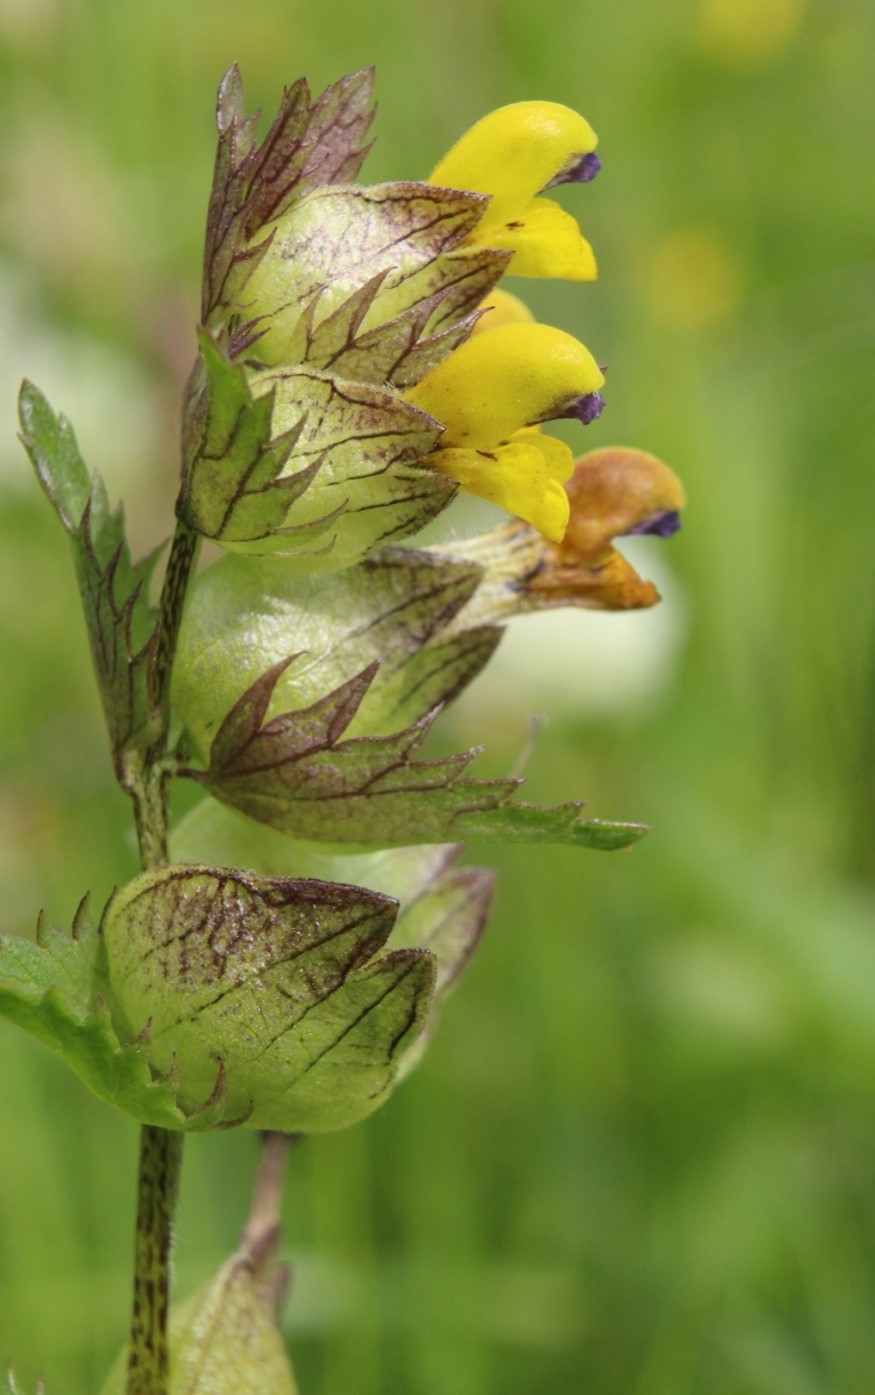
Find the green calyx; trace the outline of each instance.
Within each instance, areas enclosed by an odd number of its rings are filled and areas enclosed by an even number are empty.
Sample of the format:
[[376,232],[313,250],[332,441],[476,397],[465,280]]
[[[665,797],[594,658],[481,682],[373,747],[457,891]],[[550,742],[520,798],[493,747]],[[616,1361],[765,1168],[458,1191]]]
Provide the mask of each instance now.
[[354,563],[375,547],[418,531],[448,504],[457,490],[453,482],[424,464],[441,433],[441,425],[402,396],[464,341],[475,324],[477,305],[501,276],[509,254],[466,245],[489,201],[480,195],[409,182],[367,187],[352,184],[364,157],[363,141],[370,121],[371,73],[353,74],[313,101],[304,82],[286,90],[277,118],[259,145],[253,117],[246,117],[239,74],[232,68],[220,88],[217,118],[219,141],[208,223],[200,355],[189,385],[184,434],[184,471],[178,511],[195,530],[233,550],[296,556],[307,569],[329,570]]
[[483,570],[475,563],[401,548],[382,550],[358,566],[325,578],[302,578],[278,560],[225,558],[206,572],[196,586],[180,638],[173,693],[174,707],[187,729],[181,772],[227,804],[295,839],[329,843],[393,846],[467,839],[565,842],[600,849],[625,847],[647,831],[639,825],[585,818],[580,803],[542,809],[515,801],[520,779],[477,780],[466,774],[476,750],[430,761],[421,750],[441,706],[455,697],[480,671],[502,636],[499,626],[464,625],[464,613],[478,589]]
[[489,874],[455,867],[452,849],[436,855],[400,855],[389,879],[403,899],[341,882],[258,875],[204,865],[177,865],[139,876],[111,898],[97,927],[82,906],[70,936],[41,923],[36,943],[13,937],[0,938],[0,1012],[58,1051],[95,1093],[146,1123],[179,1130],[243,1124],[289,1133],[342,1128],[376,1109],[413,1062],[411,1053],[432,1029],[440,1004],[469,956],[483,925],[491,887]]

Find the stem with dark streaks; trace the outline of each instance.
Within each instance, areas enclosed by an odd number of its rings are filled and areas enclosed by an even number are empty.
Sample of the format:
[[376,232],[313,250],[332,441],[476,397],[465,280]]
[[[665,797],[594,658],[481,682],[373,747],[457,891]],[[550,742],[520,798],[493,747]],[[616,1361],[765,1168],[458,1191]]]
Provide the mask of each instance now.
[[[170,1254],[184,1139],[183,1133],[146,1124],[141,1127],[135,1242],[133,1295],[129,1344],[127,1395],[167,1395],[169,1372],[168,1321],[171,1283]],[[167,775],[166,766],[170,679],[185,597],[199,546],[199,538],[185,522],[178,522],[163,583],[153,691],[159,716],[159,734],[145,761],[133,760],[124,771],[124,784],[133,801],[142,871],[155,871],[168,864]]]
[[170,1255],[173,1218],[176,1204],[183,1146],[183,1133],[147,1125],[141,1128],[133,1297],[128,1365],[127,1395],[164,1395],[168,1387],[169,1353],[167,1336],[170,1295]]

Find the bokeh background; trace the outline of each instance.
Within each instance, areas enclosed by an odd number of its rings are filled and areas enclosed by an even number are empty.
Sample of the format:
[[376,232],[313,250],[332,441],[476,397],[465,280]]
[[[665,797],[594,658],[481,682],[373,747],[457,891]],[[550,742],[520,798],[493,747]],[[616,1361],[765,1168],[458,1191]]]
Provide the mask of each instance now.
[[[584,287],[518,284],[542,317],[578,334],[609,367],[609,407],[586,444],[634,443],[664,456],[684,478],[691,498],[685,531],[670,543],[642,542],[636,555],[667,596],[662,609],[639,616],[572,615],[517,628],[499,665],[444,728],[446,741],[489,739],[484,773],[510,767],[534,709],[546,716],[529,769],[534,798],[586,797],[594,815],[647,820],[654,832],[630,854],[481,848],[501,877],[493,925],[425,1063],[382,1112],[352,1132],[307,1141],[292,1158],[285,1243],[298,1275],[286,1321],[304,1395],[702,1395],[842,1395],[871,1390],[875,1376],[875,923],[873,895],[875,279],[871,145],[875,12],[867,0],[581,0],[371,0],[0,0],[0,407],[0,720],[3,929],[30,934],[38,906],[63,923],[88,887],[98,901],[136,869],[126,804],[112,782],[65,541],[14,438],[14,391],[25,373],[74,419],[85,455],[126,503],[134,542],[144,550],[166,532],[175,492],[178,394],[192,354],[215,84],[230,60],[241,62],[251,102],[272,109],[285,82],[306,71],[315,89],[363,64],[377,63],[379,110],[369,178],[420,177],[468,123],[501,102],[543,96],[581,108],[600,132],[604,172],[594,185],[564,194],[599,252],[600,282]],[[12,1358],[26,1388],[42,1371],[50,1395],[94,1392],[119,1346],[127,1315],[137,1129],[93,1099],[49,1052],[0,1023],[0,1361]],[[184,1176],[177,1259],[179,1290],[192,1290],[235,1244],[256,1152],[251,1134],[192,1138]]]

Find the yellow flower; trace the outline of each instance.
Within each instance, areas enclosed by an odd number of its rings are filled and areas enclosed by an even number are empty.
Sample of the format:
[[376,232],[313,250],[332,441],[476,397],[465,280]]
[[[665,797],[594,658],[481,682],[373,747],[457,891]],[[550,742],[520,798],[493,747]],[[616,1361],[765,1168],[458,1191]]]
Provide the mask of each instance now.
[[445,428],[438,449],[426,458],[429,465],[459,482],[465,490],[496,503],[530,523],[552,541],[562,540],[570,508],[564,486],[573,471],[573,454],[563,442],[541,434],[537,427],[541,422],[569,416],[587,424],[599,415],[604,404],[598,392],[604,377],[587,349],[564,331],[540,324],[515,322],[501,325],[489,332],[473,336],[405,394],[410,402],[439,420]]
[[481,302],[478,308],[481,313],[471,333],[477,334],[492,330],[506,324],[529,324],[535,322],[535,316],[526,304],[519,298],[497,287]]
[[646,452],[628,447],[607,447],[590,452],[575,463],[573,475],[567,487],[570,504],[570,521],[562,542],[551,551],[539,576],[532,579],[531,594],[555,604],[583,604],[605,609],[640,608],[657,602],[659,595],[652,583],[642,581],[632,566],[613,545],[616,538],[644,534],[665,538],[673,535],[681,526],[681,513],[687,501],[679,478],[662,460]]
[[491,533],[447,547],[447,555],[475,560],[484,568],[484,578],[458,623],[463,629],[502,622],[517,614],[566,606],[606,610],[644,609],[661,599],[655,584],[642,578],[614,544],[617,538],[641,533],[669,538],[680,526],[680,516],[686,502],[683,487],[674,472],[656,456],[628,447],[609,447],[593,451],[576,461],[565,491],[570,505],[570,517],[563,539],[557,543],[543,537],[518,519]]
[[491,201],[478,226],[466,240],[467,245],[495,248],[514,252],[508,271],[513,275],[588,280],[596,276],[595,258],[589,243],[582,236],[575,219],[552,200],[538,196],[547,189],[565,181],[586,182],[596,175],[601,165],[594,151],[598,139],[585,119],[568,107],[550,102],[535,101],[510,104],[487,115],[464,134],[432,172],[429,183],[491,195]]

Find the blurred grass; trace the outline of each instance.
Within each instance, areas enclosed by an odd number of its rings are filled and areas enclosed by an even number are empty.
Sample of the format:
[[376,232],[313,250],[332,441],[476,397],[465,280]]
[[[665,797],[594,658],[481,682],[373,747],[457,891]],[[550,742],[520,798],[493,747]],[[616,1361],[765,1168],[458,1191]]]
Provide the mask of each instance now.
[[[691,495],[686,530],[657,556],[676,573],[663,617],[573,617],[565,665],[535,647],[454,721],[455,736],[489,739],[493,763],[508,765],[522,736],[532,668],[556,674],[554,715],[532,762],[533,797],[586,797],[594,814],[647,819],[655,831],[634,853],[603,858],[559,850],[489,852],[502,886],[492,928],[426,1062],[383,1112],[354,1132],[308,1141],[292,1159],[286,1245],[298,1268],[288,1327],[305,1394],[578,1395],[833,1395],[870,1390],[875,1361],[872,1075],[875,1068],[875,935],[872,828],[875,733],[872,197],[869,146],[874,14],[862,0],[660,0],[650,7],[529,5],[528,0],[384,4],[191,1],[1,0],[0,294],[8,330],[0,364],[6,430],[0,443],[2,928],[29,932],[38,905],[64,920],[89,886],[98,901],[135,867],[124,802],[111,783],[65,545],[14,441],[14,387],[25,372],[74,418],[85,454],[124,498],[141,548],[165,531],[174,493],[176,405],[193,346],[203,214],[212,158],[211,98],[221,70],[238,58],[252,102],[274,106],[282,84],[307,71],[315,88],[364,63],[377,63],[380,110],[369,178],[421,175],[465,124],[500,102],[541,95],[579,106],[601,132],[605,171],[593,187],[567,195],[598,250],[602,279],[593,287],[526,286],[541,316],[578,333],[609,366],[609,408],[587,442],[632,441],[669,459]],[[0,1026],[0,1359],[13,1358],[24,1385],[44,1371],[50,1392],[95,1390],[125,1328],[136,1131],[90,1098],[39,1046]],[[192,1289],[231,1247],[244,1212],[255,1142],[245,1134],[191,1140],[185,1174],[177,1265],[180,1290]]]

